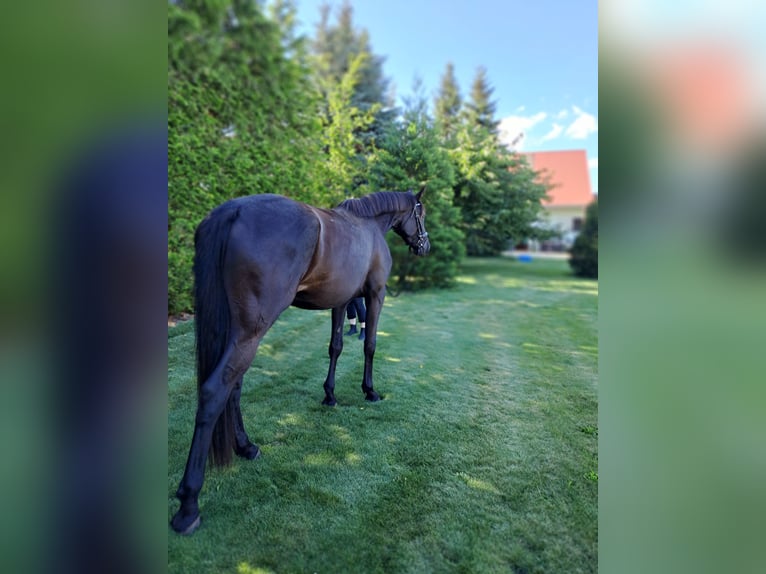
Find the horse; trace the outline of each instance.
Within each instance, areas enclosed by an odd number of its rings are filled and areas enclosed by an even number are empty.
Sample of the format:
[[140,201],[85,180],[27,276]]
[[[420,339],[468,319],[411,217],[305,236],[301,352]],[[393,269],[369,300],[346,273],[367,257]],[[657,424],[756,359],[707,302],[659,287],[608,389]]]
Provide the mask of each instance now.
[[200,525],[198,498],[203,483],[208,454],[214,467],[230,465],[233,453],[248,460],[260,456],[259,447],[251,442],[245,430],[240,405],[242,381],[266,332],[289,305],[308,310],[332,309],[332,332],[329,345],[329,367],[324,384],[324,405],[333,406],[337,403],[334,392],[336,363],[343,347],[342,329],[346,305],[355,297],[364,296],[367,308],[362,389],[368,402],[381,400],[373,385],[373,360],[379,316],[383,305],[392,258],[384,235],[392,228],[417,256],[424,256],[431,250],[420,192],[381,191],[343,201],[333,209],[322,209],[275,194],[261,194],[229,200],[212,210],[195,231],[194,285],[197,387],[198,402],[193,436],[183,477],[176,494],[181,506],[170,522],[177,533],[190,534]]

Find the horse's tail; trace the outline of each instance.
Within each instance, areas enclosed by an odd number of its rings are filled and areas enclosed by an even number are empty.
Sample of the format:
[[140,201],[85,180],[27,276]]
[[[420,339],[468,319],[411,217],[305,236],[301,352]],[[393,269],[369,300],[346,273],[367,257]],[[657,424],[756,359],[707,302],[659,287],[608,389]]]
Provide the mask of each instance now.
[[[231,320],[228,301],[224,286],[223,269],[231,228],[239,213],[239,207],[227,202],[215,210],[199,225],[195,233],[194,286],[197,381],[199,401],[202,385],[211,375],[220,361],[229,342]],[[225,466],[231,463],[235,437],[233,404],[229,400],[215,424],[210,450],[210,459],[214,466]]]

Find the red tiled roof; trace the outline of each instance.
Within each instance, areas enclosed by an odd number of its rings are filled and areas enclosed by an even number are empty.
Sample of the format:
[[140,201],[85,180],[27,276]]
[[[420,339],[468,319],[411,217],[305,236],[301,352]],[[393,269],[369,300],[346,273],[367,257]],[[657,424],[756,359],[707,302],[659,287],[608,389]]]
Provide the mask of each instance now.
[[552,151],[524,152],[531,167],[536,171],[542,171],[544,176],[548,176],[553,187],[548,191],[549,200],[543,200],[543,205],[551,207],[556,206],[586,206],[595,199],[591,189],[586,150],[566,150],[564,151]]

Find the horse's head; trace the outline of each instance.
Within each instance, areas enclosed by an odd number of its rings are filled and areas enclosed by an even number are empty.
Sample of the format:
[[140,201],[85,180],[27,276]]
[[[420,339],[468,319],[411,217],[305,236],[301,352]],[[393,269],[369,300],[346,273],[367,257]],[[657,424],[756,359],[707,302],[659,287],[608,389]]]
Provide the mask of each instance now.
[[426,255],[430,250],[430,242],[428,238],[428,234],[425,228],[425,209],[421,202],[421,198],[425,189],[423,187],[418,194],[412,196],[413,200],[411,210],[402,217],[401,221],[394,226],[394,231],[404,239],[412,252],[419,256]]

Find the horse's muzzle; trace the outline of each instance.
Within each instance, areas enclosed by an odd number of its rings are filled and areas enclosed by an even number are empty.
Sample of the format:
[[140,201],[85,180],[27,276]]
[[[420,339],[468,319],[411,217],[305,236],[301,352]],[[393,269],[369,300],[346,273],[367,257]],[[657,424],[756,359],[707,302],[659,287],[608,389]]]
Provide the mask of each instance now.
[[426,233],[426,236],[422,237],[418,240],[416,244],[410,245],[410,249],[415,255],[419,256],[423,256],[429,253],[431,246]]

